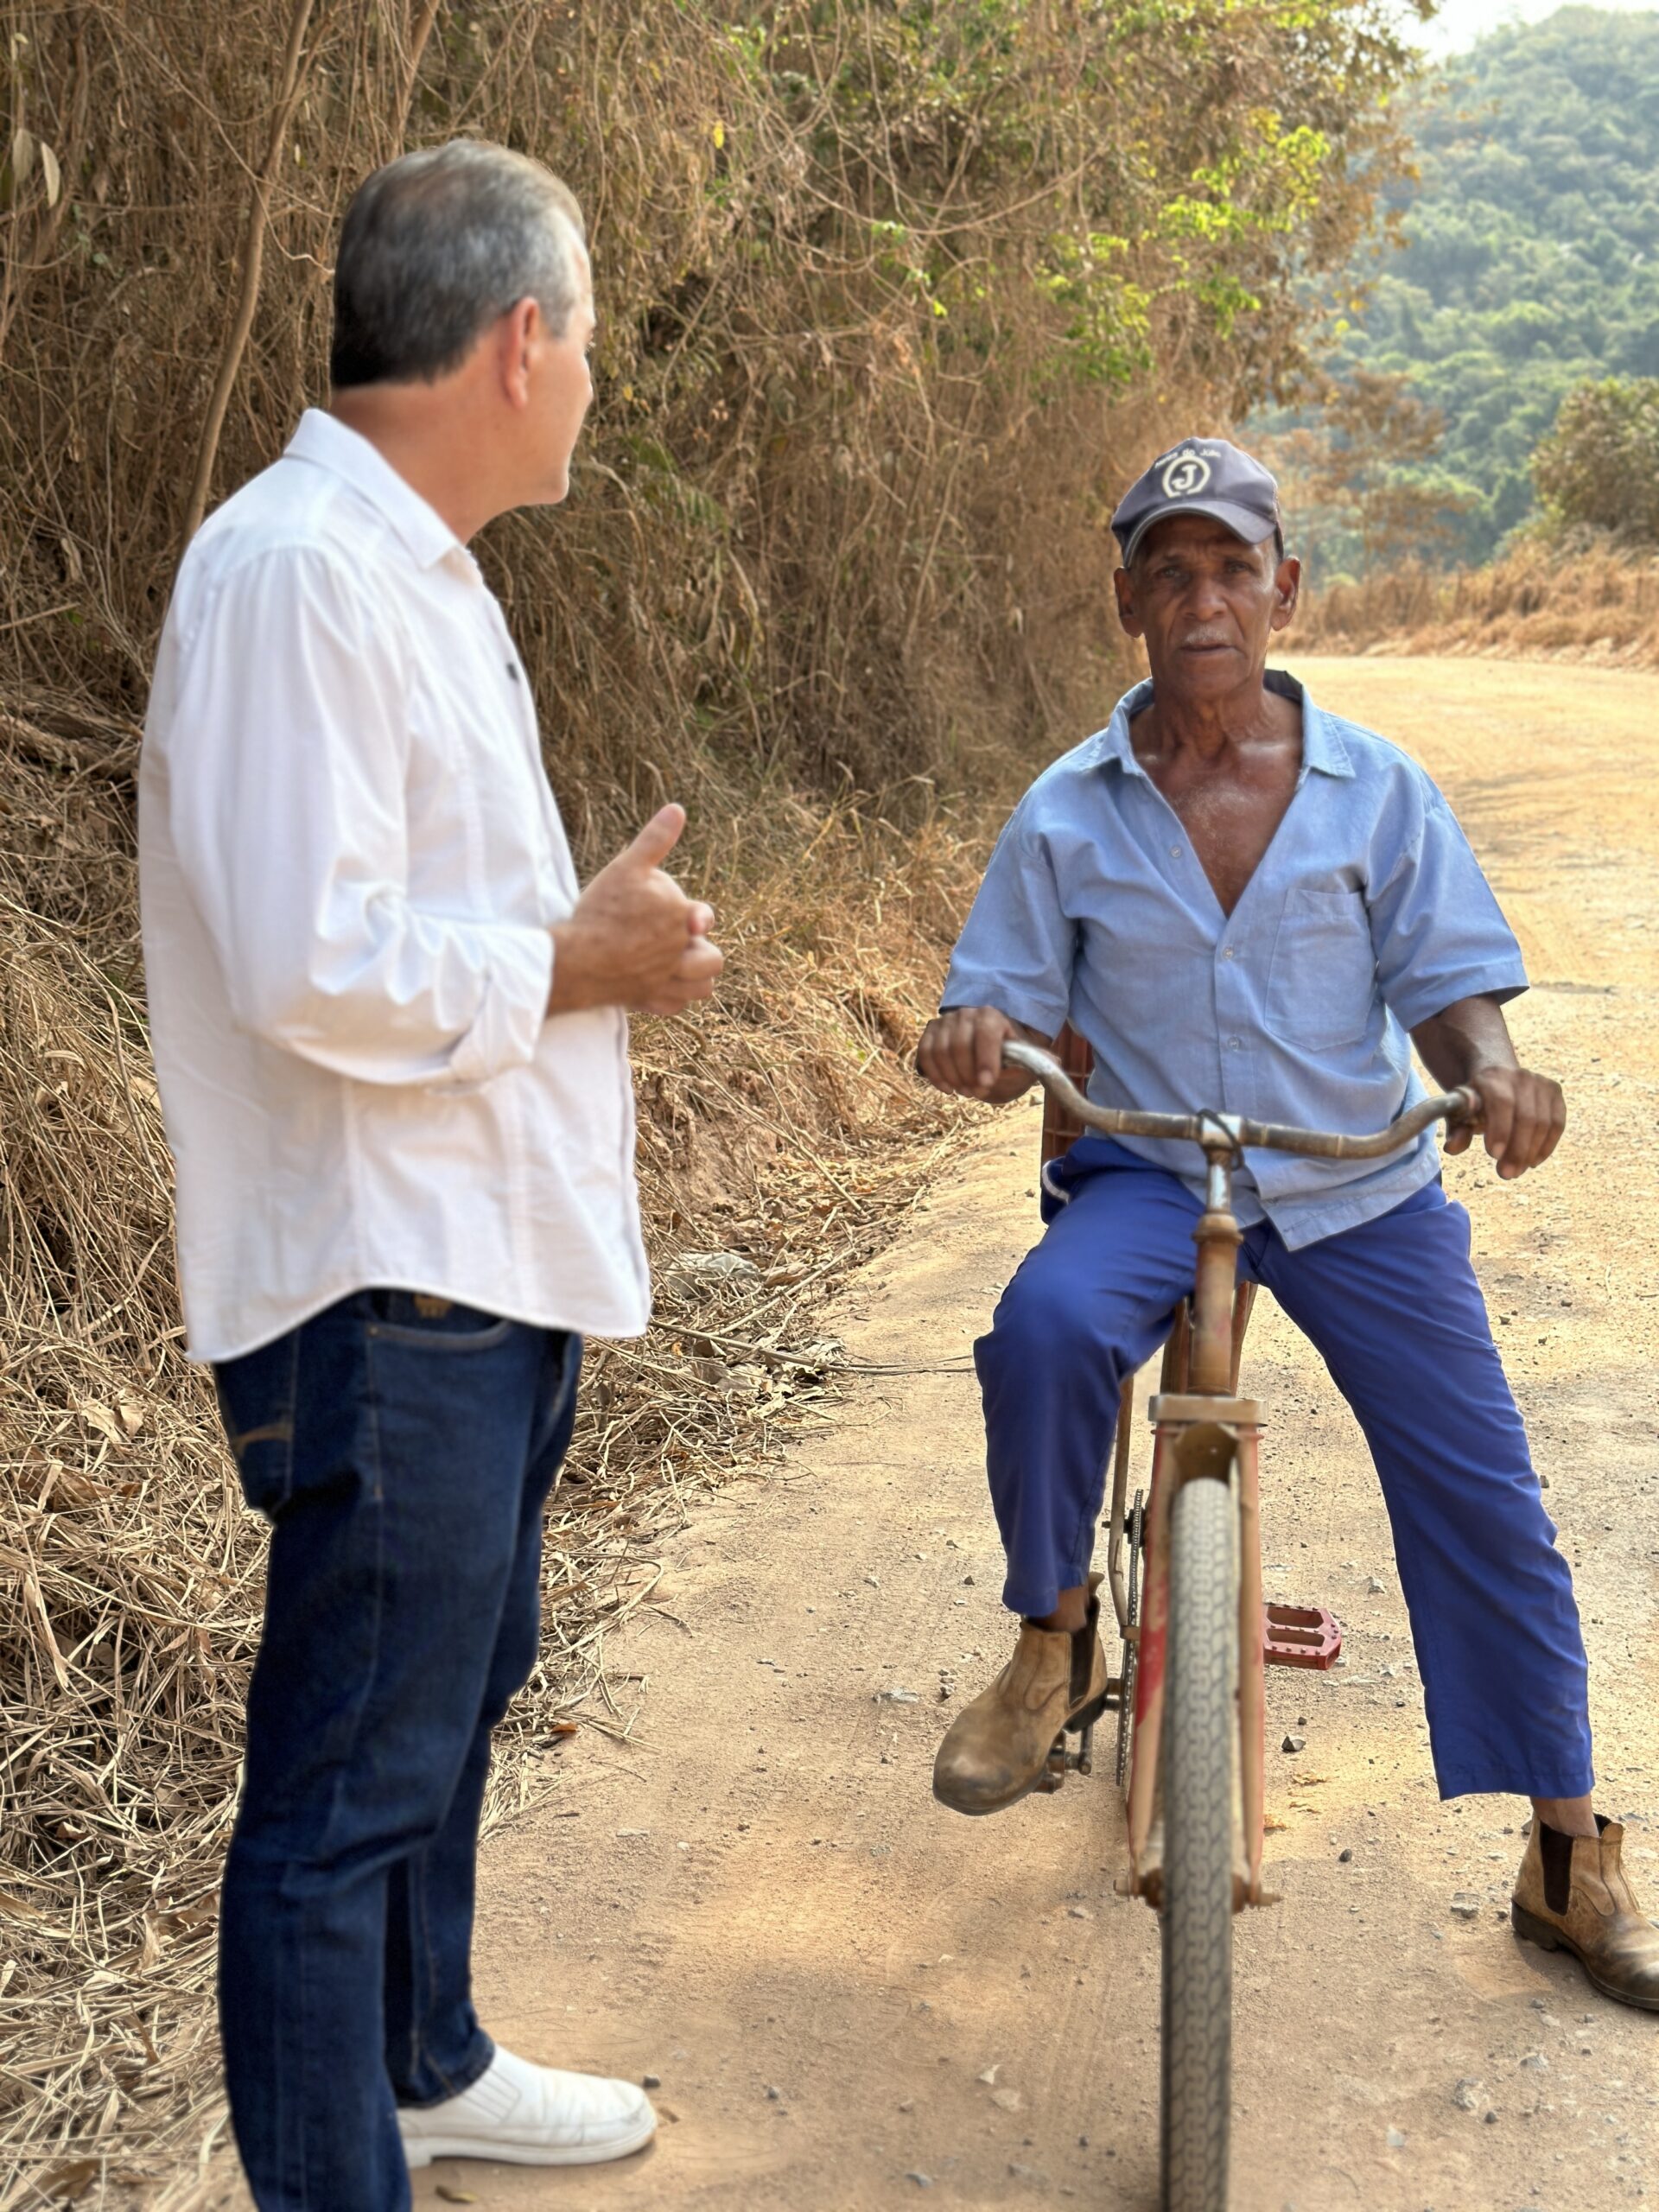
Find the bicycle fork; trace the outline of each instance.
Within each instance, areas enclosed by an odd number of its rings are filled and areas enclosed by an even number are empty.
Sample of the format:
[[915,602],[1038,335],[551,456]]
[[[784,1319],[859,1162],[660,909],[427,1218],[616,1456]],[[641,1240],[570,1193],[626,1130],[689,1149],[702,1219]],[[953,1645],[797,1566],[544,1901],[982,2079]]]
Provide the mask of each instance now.
[[1128,1815],[1130,1866],[1119,1888],[1162,1908],[1163,1827],[1160,1786],[1169,1595],[1170,1518],[1174,1494],[1187,1481],[1223,1481],[1233,1490],[1236,1524],[1237,1755],[1233,1775],[1234,1909],[1277,1901],[1262,1885],[1265,1759],[1265,1663],[1259,1522],[1259,1438],[1262,1415],[1256,1402],[1229,1395],[1164,1391],[1154,1398],[1149,1410],[1156,1437],[1147,1510],[1144,1595],[1135,1678],[1135,1719]]

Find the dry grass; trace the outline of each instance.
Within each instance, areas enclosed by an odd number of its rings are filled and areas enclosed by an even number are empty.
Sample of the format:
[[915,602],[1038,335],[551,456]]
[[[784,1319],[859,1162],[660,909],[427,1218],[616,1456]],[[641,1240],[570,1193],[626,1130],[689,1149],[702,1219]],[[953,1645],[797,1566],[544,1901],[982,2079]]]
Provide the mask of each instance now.
[[1297,636],[1306,647],[1332,652],[1566,659],[1606,666],[1659,666],[1659,560],[1585,537],[1525,543],[1497,563],[1476,571],[1442,572],[1412,563],[1362,583],[1343,582],[1311,596],[1299,618]]
[[[1122,485],[1173,434],[1227,419],[1295,378],[1315,325],[1292,275],[1343,268],[1397,149],[1382,96],[1400,63],[1383,0],[1326,0],[1309,12],[1258,0],[1186,0],[1190,34],[1173,36],[1163,10],[1035,0],[779,0],[762,7],[728,0],[475,0],[464,10],[422,0],[8,0],[0,68],[9,124],[35,149],[25,174],[0,173],[0,695],[19,684],[138,715],[176,555],[195,513],[275,457],[303,399],[323,397],[331,255],[343,204],[366,172],[409,144],[470,132],[531,149],[569,175],[590,217],[600,305],[599,402],[569,512],[518,518],[489,533],[485,551],[532,671],[582,843],[710,758],[735,782],[760,762],[796,784],[881,789],[913,772],[958,774],[961,743],[1075,725],[1098,678],[1112,549],[1103,525]],[[1226,209],[1193,204],[1204,176],[1235,181]]]
[[[652,800],[661,778],[694,781],[709,759],[737,782],[759,761],[799,784],[847,775],[865,790],[949,765],[963,728],[996,734],[1075,705],[1109,560],[1089,482],[1156,436],[1144,410],[1114,414],[1109,391],[1068,381],[1053,352],[1062,315],[1032,323],[1030,267],[1057,215],[995,146],[1007,98],[985,86],[960,114],[864,45],[893,38],[884,16],[800,39],[796,91],[719,28],[722,8],[486,0],[460,12],[419,0],[251,0],[234,10],[164,0],[14,0],[10,111],[58,156],[65,188],[47,205],[39,168],[0,213],[0,681],[142,713],[151,645],[199,492],[217,499],[279,451],[302,400],[323,397],[331,246],[350,191],[403,144],[470,130],[535,149],[570,175],[588,210],[599,276],[601,398],[567,512],[510,519],[480,549],[511,613],[557,753],[579,845],[590,852]],[[1075,166],[1116,111],[1068,122],[1065,83],[1040,55],[1024,89],[1059,133],[1047,165]],[[962,296],[941,322],[925,277],[938,261]]]

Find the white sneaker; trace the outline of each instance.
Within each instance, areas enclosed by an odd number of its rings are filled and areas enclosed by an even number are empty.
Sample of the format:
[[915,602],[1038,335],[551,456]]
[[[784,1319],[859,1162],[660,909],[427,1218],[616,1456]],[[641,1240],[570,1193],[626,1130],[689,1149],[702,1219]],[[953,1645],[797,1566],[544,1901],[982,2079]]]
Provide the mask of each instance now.
[[399,2107],[397,2119],[411,2171],[443,2158],[475,2158],[530,2165],[580,2164],[620,2158],[645,2146],[655,2132],[658,2119],[646,2095],[630,2082],[540,2067],[499,2048],[484,2075],[461,2094],[428,2107]]

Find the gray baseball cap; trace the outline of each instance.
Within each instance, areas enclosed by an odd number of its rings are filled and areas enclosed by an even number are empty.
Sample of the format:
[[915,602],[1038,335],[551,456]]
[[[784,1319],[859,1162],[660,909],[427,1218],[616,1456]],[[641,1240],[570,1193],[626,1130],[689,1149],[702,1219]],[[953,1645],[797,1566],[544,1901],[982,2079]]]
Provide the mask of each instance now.
[[1127,492],[1113,515],[1111,526],[1119,541],[1122,562],[1127,567],[1147,531],[1156,523],[1175,514],[1198,513],[1215,518],[1243,541],[1255,544],[1270,537],[1281,522],[1275,478],[1257,460],[1225,439],[1188,438],[1162,454]]

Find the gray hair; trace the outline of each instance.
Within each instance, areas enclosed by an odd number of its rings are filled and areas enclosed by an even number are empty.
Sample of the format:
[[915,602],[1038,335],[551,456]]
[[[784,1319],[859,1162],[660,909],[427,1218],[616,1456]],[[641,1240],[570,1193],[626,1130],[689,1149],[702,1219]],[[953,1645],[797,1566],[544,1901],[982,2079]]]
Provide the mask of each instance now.
[[555,336],[563,335],[586,282],[586,232],[580,207],[569,188],[537,162],[488,141],[456,139],[442,147],[404,155],[371,175],[346,208],[336,261],[331,380],[336,390],[382,382],[435,381],[459,365],[486,327],[526,297],[534,297]]

